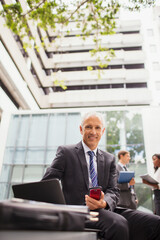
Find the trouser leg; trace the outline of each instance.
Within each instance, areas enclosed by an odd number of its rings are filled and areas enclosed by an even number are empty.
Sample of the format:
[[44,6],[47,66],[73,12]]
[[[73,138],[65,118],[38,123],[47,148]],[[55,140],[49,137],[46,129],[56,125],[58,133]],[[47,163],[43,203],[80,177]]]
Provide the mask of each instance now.
[[129,236],[128,223],[126,219],[122,216],[110,211],[108,211],[104,209],[100,209],[99,212],[99,221],[97,222],[92,222],[90,221],[86,222],[86,227],[100,229],[104,239],[107,240],[129,240]]
[[130,240],[160,240],[160,217],[153,214],[142,212],[137,210],[123,209],[124,210],[117,209],[115,211],[125,218],[128,222],[129,226]]

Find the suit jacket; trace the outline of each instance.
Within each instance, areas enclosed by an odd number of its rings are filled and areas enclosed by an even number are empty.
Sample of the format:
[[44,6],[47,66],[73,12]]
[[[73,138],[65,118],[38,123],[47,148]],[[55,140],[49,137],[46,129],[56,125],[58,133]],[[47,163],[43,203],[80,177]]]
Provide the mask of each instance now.
[[[120,194],[118,204],[119,207],[121,207],[135,209],[137,208],[137,204],[135,200],[137,199],[135,192],[133,193],[131,193],[131,189],[129,188],[128,183],[123,183],[119,184],[119,182],[117,185],[120,190]],[[117,165],[117,176],[118,176],[120,171],[124,171],[123,167],[118,164]]]
[[[64,196],[67,204],[81,205],[85,205],[85,194],[89,194],[89,182],[88,169],[84,151],[82,144],[82,142],[77,143],[79,144],[74,145],[62,146],[58,147],[57,151],[56,156],[51,165],[47,170],[42,180],[57,178],[61,180]],[[114,210],[117,204],[119,196],[119,191],[117,187],[117,175],[115,159],[113,155],[98,149],[97,152],[97,166],[98,184],[102,187],[102,191],[105,193],[104,199],[108,204],[109,209],[112,211]]]

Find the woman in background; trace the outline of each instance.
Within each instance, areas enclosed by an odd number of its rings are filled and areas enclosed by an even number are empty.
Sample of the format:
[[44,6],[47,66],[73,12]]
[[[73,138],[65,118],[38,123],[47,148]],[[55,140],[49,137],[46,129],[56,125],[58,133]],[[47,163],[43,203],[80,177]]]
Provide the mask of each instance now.
[[154,189],[154,196],[155,210],[155,214],[160,216],[160,154],[154,154],[152,157],[154,168],[155,171],[153,177],[156,181],[157,179],[158,184],[152,184],[148,182],[145,180],[143,180],[143,184],[144,183],[153,187]]

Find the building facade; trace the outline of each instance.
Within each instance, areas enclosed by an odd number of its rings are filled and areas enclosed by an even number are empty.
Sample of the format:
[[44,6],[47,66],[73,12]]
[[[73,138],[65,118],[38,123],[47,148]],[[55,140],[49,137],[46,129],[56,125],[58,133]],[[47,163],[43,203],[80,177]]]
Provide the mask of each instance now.
[[[74,22],[71,22],[69,26],[70,33],[67,36],[67,30],[59,28],[59,32],[63,34],[63,38],[58,39],[56,33],[49,29],[45,32],[29,22],[30,32],[36,39],[32,43],[32,47],[27,48],[27,53],[22,47],[22,43],[18,37],[12,34],[6,26],[3,18],[0,19],[0,50],[2,54],[0,56],[0,65],[1,97],[0,106],[2,111],[4,107],[3,102],[6,94],[13,105],[19,109],[35,109],[77,107],[118,106],[159,105],[160,101],[160,81],[159,77],[160,73],[160,29],[159,12],[160,5],[154,8],[146,9],[139,13],[133,13],[122,10],[119,13],[116,20],[116,34],[101,37],[101,46],[106,47],[115,51],[115,57],[112,58],[107,67],[100,71],[95,57],[92,57],[90,52],[95,46],[92,35],[83,40]],[[102,61],[107,53],[102,51],[99,56]],[[24,9],[27,7],[25,1],[20,1]],[[92,67],[93,71],[87,71],[88,65]],[[8,0],[4,0],[5,4],[13,2]],[[63,89],[63,85],[68,89]]]

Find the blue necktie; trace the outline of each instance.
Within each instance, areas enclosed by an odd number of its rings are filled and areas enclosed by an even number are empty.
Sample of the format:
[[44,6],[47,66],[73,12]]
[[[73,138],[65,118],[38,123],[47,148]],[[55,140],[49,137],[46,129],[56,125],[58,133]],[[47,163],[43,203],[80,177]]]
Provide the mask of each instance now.
[[93,157],[94,159],[94,153],[95,152],[91,151],[86,152],[88,153],[90,157],[90,161],[89,168],[90,176],[92,184],[92,187],[94,187],[98,186],[97,181],[97,176],[94,166]]

